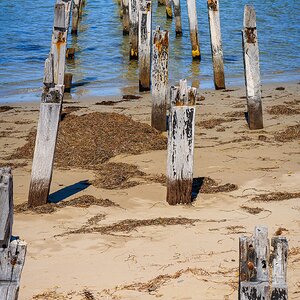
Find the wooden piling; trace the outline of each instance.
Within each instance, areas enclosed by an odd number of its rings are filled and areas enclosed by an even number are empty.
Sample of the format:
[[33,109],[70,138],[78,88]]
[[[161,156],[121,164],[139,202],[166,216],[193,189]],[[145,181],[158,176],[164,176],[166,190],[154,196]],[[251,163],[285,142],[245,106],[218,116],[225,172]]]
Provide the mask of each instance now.
[[192,58],[196,60],[200,60],[201,58],[200,50],[199,45],[198,28],[197,13],[196,4],[196,0],[187,0],[188,17],[189,21],[190,31],[190,37],[192,49]]
[[161,31],[158,26],[154,32],[153,30],[152,47],[151,79],[152,106],[151,126],[161,131],[166,131],[166,100],[168,81],[168,67],[169,45],[169,31]]
[[130,60],[137,60],[138,58],[138,19],[139,5],[138,0],[129,0],[129,29],[130,49]]
[[259,300],[261,299],[270,300],[269,270],[268,264],[269,252],[268,232],[267,227],[261,226],[256,226],[255,229],[253,238],[243,237],[240,238],[240,242],[239,275],[239,300]]
[[11,168],[0,168],[0,248],[4,248],[7,247],[10,241],[10,237],[12,232],[13,214],[13,185],[11,172]]
[[260,71],[259,62],[259,52],[257,35],[256,24],[256,16],[255,11],[253,6],[246,5],[244,11],[244,28],[242,32],[244,65],[245,73],[245,80],[247,101],[248,113],[248,123],[250,129],[263,129],[263,116],[262,111],[261,90]]
[[29,207],[33,207],[47,203],[52,176],[54,158],[59,122],[64,90],[64,78],[65,66],[66,46],[67,34],[66,9],[70,1],[60,3],[55,5],[55,14],[51,50],[49,56],[45,61],[44,80],[44,85],[41,103],[33,161],[30,186],[29,190],[28,203]]
[[166,16],[168,19],[172,19],[173,18],[172,5],[172,1],[174,0],[166,0]]
[[72,85],[72,80],[73,74],[71,73],[65,73],[64,76],[64,92],[69,93],[70,93]]
[[190,204],[192,200],[193,167],[194,141],[195,115],[195,102],[197,91],[197,89],[188,87],[185,79],[180,82],[179,92],[174,88],[170,91],[171,99],[171,104],[169,118],[168,145],[167,172],[167,201],[170,205],[183,204]]
[[175,21],[175,28],[176,36],[182,36],[182,26],[181,15],[181,11],[180,0],[173,0],[173,6]]
[[287,276],[287,269],[288,247],[288,243],[286,237],[273,237],[271,243],[272,248],[273,246],[273,252],[271,256],[272,270],[272,281],[271,296],[271,300],[288,300],[288,289],[286,280]]
[[83,0],[73,0],[72,17],[72,27],[71,34],[76,35],[78,34],[78,27],[79,23],[80,11],[81,1]]
[[207,5],[208,3],[208,10],[209,22],[210,32],[211,48],[213,65],[215,89],[225,89],[225,79],[224,70],[223,53],[220,24],[219,7],[219,0],[208,0]]
[[146,1],[146,7],[140,10],[139,15],[139,57],[138,55],[139,63],[139,91],[150,91],[151,63],[151,6],[151,1]]
[[122,8],[123,14],[122,12],[123,17],[122,21],[123,25],[123,35],[128,35],[129,33],[129,28],[130,24],[129,17],[129,0],[122,0]]
[[18,239],[11,241],[11,237],[13,220],[13,182],[10,168],[0,168],[0,271],[0,300],[17,300],[19,291],[21,273],[24,265],[27,246],[25,242]]
[[163,6],[166,5],[166,0],[158,0],[158,4],[159,6]]
[[73,60],[75,59],[75,48],[67,48],[66,51],[66,59]]

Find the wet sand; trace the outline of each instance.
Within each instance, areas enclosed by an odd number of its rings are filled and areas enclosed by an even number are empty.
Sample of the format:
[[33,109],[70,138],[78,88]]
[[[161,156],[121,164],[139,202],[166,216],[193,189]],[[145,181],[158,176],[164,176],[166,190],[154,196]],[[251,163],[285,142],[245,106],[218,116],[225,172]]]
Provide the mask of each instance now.
[[[97,177],[97,170],[55,167],[51,190],[63,202],[82,196],[91,195],[98,199],[108,199],[117,205],[112,206],[90,205],[69,205],[60,207],[51,213],[39,213],[28,211],[15,213],[13,233],[28,242],[28,250],[20,287],[20,300],[45,299],[200,299],[208,300],[237,299],[238,275],[238,239],[242,234],[251,235],[255,225],[268,225],[270,238],[277,232],[287,237],[290,249],[288,271],[289,299],[298,299],[300,288],[300,203],[298,198],[300,177],[300,131],[299,127],[300,103],[300,85],[296,83],[263,86],[264,130],[249,131],[245,118],[246,104],[244,87],[236,87],[223,91],[201,90],[197,108],[195,136],[194,178],[210,177],[220,185],[231,183],[237,185],[237,189],[229,192],[199,193],[191,206],[169,206],[166,201],[166,188],[162,181],[149,180],[149,178],[166,174],[166,150],[147,151],[137,155],[123,153],[109,159],[106,163],[124,163],[136,166],[138,171],[126,180],[135,183],[108,189],[92,183]],[[30,159],[4,160],[19,147],[25,144],[27,135],[37,124],[39,103],[15,103],[6,111],[0,111],[1,165],[13,164],[14,181],[14,201],[16,206],[27,201],[31,166]],[[64,107],[81,107],[64,110],[69,115],[81,115],[93,112],[113,112],[131,117],[135,121],[150,124],[151,100],[149,94],[141,94],[142,98],[119,102],[113,105],[95,105],[103,101],[120,101],[122,97],[79,99],[78,103],[65,103]],[[257,196],[274,192],[273,197],[253,199]],[[278,192],[286,192],[282,198]],[[93,184],[81,184],[88,181]]]

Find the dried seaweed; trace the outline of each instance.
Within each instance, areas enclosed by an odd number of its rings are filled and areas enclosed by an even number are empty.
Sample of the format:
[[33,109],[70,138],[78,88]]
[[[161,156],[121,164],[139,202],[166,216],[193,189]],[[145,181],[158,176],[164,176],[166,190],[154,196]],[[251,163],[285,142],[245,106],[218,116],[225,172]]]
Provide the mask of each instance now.
[[14,109],[14,107],[8,106],[0,106],[0,113],[8,111]]
[[288,229],[281,227],[280,227],[275,231],[274,235],[277,236],[283,235],[281,234],[285,231],[286,232],[288,232]]
[[255,215],[260,213],[260,212],[264,211],[264,209],[259,207],[250,207],[243,205],[244,206],[240,206],[240,208],[251,214]]
[[232,118],[244,118],[245,116],[245,112],[243,111],[235,111],[233,112],[229,112],[224,114],[224,116]]
[[267,112],[272,115],[293,115],[300,114],[300,110],[298,109],[291,108],[285,105],[277,105],[275,106],[274,106],[267,108]]
[[[114,113],[102,113],[96,112],[80,116],[72,115],[67,115],[61,123],[60,126],[56,151],[55,156],[55,162],[58,167],[75,167],[87,169],[94,169],[98,166],[114,156],[121,154],[139,154],[145,151],[166,149],[167,139],[156,130],[146,124],[134,121],[130,118],[126,116]],[[36,134],[33,130],[27,138],[27,142],[24,146],[17,149],[14,154],[9,157],[10,159],[21,158],[32,159]]]
[[183,225],[194,225],[194,223],[200,221],[199,219],[191,219],[180,217],[176,218],[175,216],[170,218],[166,218],[146,219],[142,220],[132,219],[128,219],[118,222],[111,224],[113,225],[99,226],[92,226],[90,227],[85,225],[78,229],[64,233],[67,234],[72,234],[93,233],[109,234],[121,232],[129,233],[134,230],[141,227],[156,226],[160,226]]
[[300,192],[293,193],[287,192],[270,192],[272,193],[263,194],[256,196],[255,197],[251,199],[251,201],[258,202],[269,202],[282,201],[296,198],[300,198]]
[[58,210],[59,209],[70,206],[74,207],[87,208],[93,205],[105,207],[120,206],[108,199],[100,199],[93,197],[95,196],[87,195],[83,195],[83,196],[65,201],[62,201],[58,203],[49,203],[36,207],[28,207],[28,203],[24,203],[17,205],[15,205],[14,210],[15,213],[20,213],[33,212],[39,214],[49,214],[54,212]]
[[226,228],[228,231],[227,235],[228,234],[237,234],[246,233],[245,228],[244,226],[238,225],[233,226],[233,225],[231,226],[227,226]]
[[82,294],[84,298],[84,300],[96,300],[96,299],[93,294],[90,290],[84,289],[82,292]]
[[298,140],[300,139],[300,124],[296,124],[298,125],[290,126],[286,129],[287,130],[275,134],[275,140],[281,142],[287,142],[291,141]]
[[70,299],[70,295],[66,296],[60,293],[58,293],[55,291],[48,291],[41,293],[37,295],[33,296],[32,300],[65,300]]
[[227,122],[236,121],[236,119],[234,118],[227,119],[221,118],[216,118],[218,119],[213,119],[203,120],[199,122],[196,123],[196,126],[199,126],[200,128],[211,129],[215,128],[217,126],[222,124],[223,123]]
[[230,192],[238,189],[238,186],[234,184],[228,183],[227,183],[223,185],[218,185],[218,183],[213,179],[209,177],[206,177],[202,178],[202,181],[200,189],[200,193],[211,194],[222,192]]

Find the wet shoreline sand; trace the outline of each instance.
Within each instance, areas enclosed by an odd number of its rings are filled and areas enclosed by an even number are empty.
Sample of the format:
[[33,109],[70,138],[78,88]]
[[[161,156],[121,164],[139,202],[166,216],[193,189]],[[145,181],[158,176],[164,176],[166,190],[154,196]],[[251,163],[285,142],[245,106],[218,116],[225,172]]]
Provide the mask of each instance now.
[[[197,101],[195,139],[194,178],[212,178],[218,188],[230,182],[238,187],[228,191],[209,186],[198,194],[192,206],[169,206],[166,202],[166,189],[163,176],[166,172],[166,150],[150,150],[136,154],[123,153],[114,155],[95,168],[86,169],[55,165],[51,189],[52,199],[61,200],[54,210],[47,208],[37,212],[19,209],[15,212],[13,234],[18,235],[28,243],[28,250],[20,288],[19,300],[44,299],[176,299],[216,299],[237,299],[238,265],[238,239],[241,234],[251,235],[255,225],[268,225],[270,237],[280,233],[288,238],[290,250],[288,272],[289,299],[298,299],[300,286],[299,186],[300,179],[299,164],[300,159],[299,142],[300,86],[297,82],[263,85],[264,130],[249,131],[245,119],[246,103],[244,87],[228,87],[227,91],[200,90],[201,101]],[[31,164],[30,159],[4,160],[25,144],[29,133],[37,124],[39,103],[13,103],[1,111],[1,165],[12,164],[14,179],[14,201],[16,206],[27,201]],[[88,117],[90,113],[114,113],[130,117],[134,121],[150,125],[151,100],[149,94],[144,93],[141,98],[121,101],[123,96],[80,98],[78,103],[70,100],[63,105],[64,123],[78,115]],[[98,104],[107,100],[112,101],[109,105]],[[103,124],[103,130],[110,130]]]

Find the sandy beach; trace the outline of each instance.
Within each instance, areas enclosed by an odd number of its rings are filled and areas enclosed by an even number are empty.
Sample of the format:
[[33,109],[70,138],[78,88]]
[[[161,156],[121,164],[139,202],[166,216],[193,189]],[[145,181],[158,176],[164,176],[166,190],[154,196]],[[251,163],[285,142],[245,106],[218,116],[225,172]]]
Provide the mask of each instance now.
[[300,298],[300,191],[299,187],[300,177],[300,83],[267,84],[262,87],[264,122],[264,129],[250,131],[245,120],[246,104],[244,87],[230,87],[226,90],[199,90],[200,96],[196,104],[195,154],[194,161],[195,198],[191,206],[169,206],[166,200],[166,133],[158,133],[150,128],[151,98],[148,93],[134,94],[141,97],[79,98],[75,101],[65,98],[58,142],[58,149],[52,181],[50,199],[58,203],[47,205],[35,211],[30,210],[23,204],[27,201],[30,179],[32,150],[39,111],[39,103],[17,103],[0,106],[1,166],[12,165],[14,181],[14,200],[15,208],[13,234],[28,242],[28,250],[21,280],[19,300],[66,299],[176,299],[231,300],[238,298],[239,236],[244,235],[251,236],[256,225],[268,225],[269,237],[277,235],[287,236],[289,244],[288,273],[289,300]]

